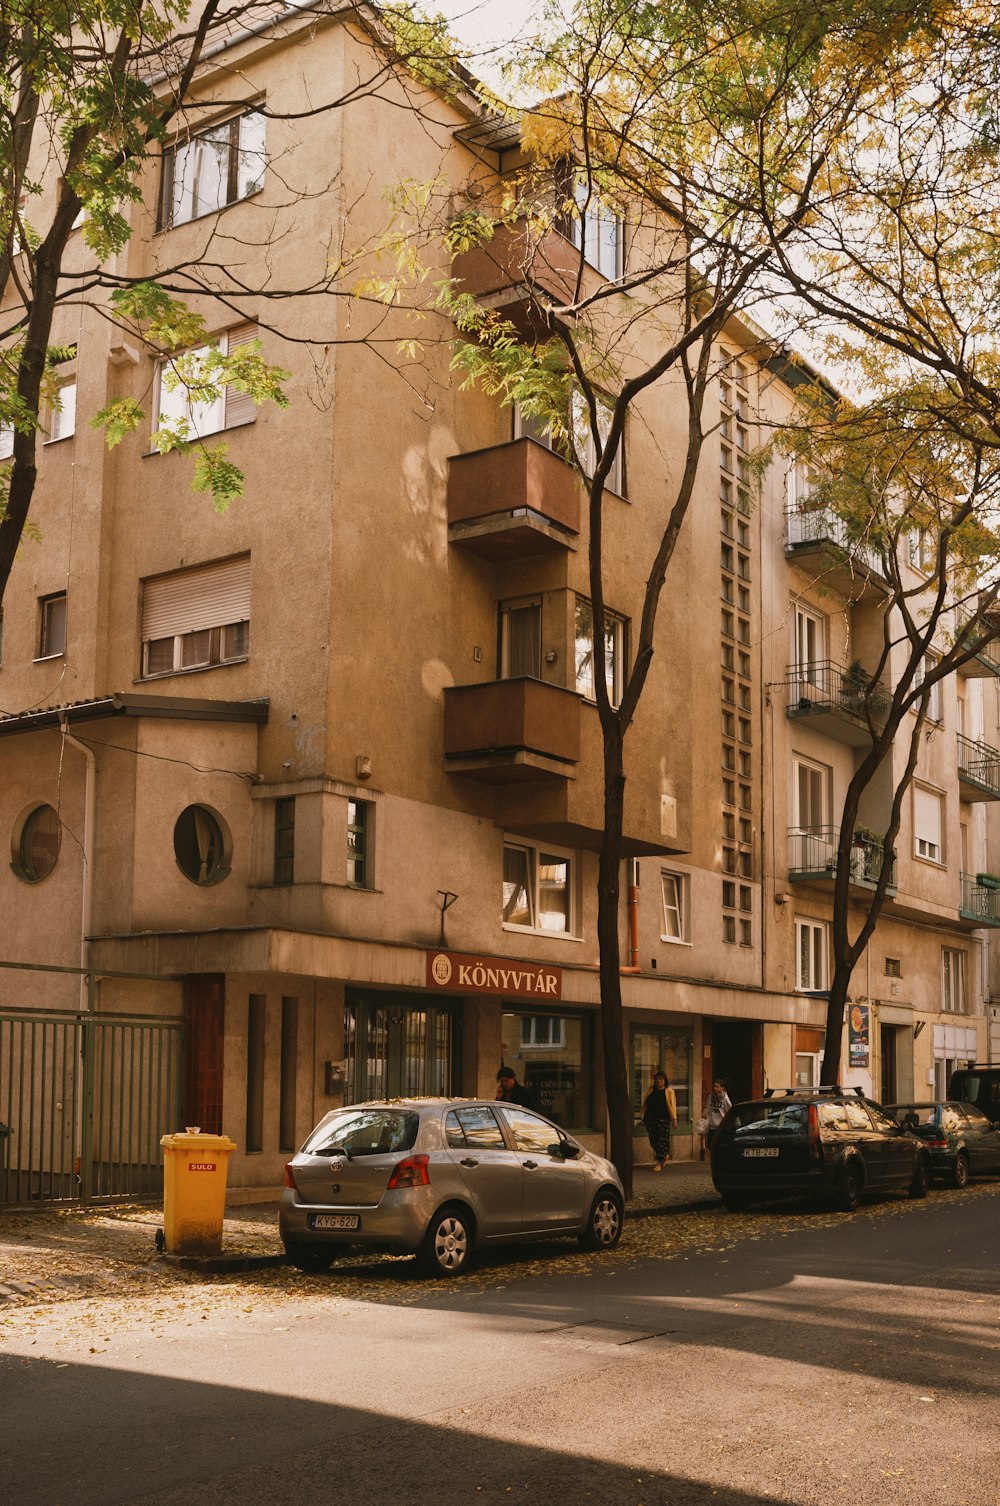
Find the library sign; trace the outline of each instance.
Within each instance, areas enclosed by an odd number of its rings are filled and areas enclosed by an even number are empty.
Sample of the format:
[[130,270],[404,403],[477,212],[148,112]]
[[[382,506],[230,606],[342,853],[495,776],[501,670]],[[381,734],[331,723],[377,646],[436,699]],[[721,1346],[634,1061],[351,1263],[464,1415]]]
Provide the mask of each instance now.
[[438,950],[427,952],[427,987],[436,990],[539,1000],[557,1000],[561,999],[562,971],[560,967],[508,961],[500,959]]

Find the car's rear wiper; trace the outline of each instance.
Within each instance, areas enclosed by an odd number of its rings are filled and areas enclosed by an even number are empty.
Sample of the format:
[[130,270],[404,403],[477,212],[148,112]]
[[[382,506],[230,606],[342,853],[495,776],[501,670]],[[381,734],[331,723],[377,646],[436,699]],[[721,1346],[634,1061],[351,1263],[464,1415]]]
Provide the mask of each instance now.
[[352,1154],[349,1148],[345,1145],[334,1144],[324,1147],[315,1153],[327,1156],[341,1155],[345,1156],[348,1161],[352,1160]]

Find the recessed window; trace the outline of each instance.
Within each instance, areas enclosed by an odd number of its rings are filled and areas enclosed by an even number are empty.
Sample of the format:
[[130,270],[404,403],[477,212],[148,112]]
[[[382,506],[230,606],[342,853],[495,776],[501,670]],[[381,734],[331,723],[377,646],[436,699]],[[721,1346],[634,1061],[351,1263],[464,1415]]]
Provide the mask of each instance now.
[[15,431],[11,424],[4,422],[0,422],[0,461],[10,459],[13,453]]
[[664,870],[661,874],[661,883],[663,914],[663,930],[661,939],[674,942],[685,942],[689,941],[688,928],[686,879],[681,874]]
[[16,875],[26,882],[40,882],[52,872],[58,859],[61,839],[61,824],[56,810],[50,805],[42,803],[30,808],[16,821],[12,837],[11,866]]
[[584,261],[610,281],[622,276],[624,239],[622,219],[602,201],[589,181],[578,180],[572,164],[566,163],[558,176],[558,190],[567,202],[559,217],[558,228],[583,255]]
[[292,884],[294,876],[295,800],[292,796],[275,800],[274,859],[273,880],[275,884]]
[[942,948],[942,1010],[946,1012],[967,1013],[965,977],[965,952],[956,949]]
[[48,442],[53,442],[71,437],[75,433],[77,389],[77,382],[73,379],[60,382],[57,399],[50,409],[48,421]]
[[201,669],[245,659],[249,655],[250,579],[250,555],[242,556],[149,579],[143,582],[142,628],[142,672],[144,677]]
[[40,598],[39,603],[39,625],[38,658],[42,659],[64,655],[66,647],[67,617],[67,594],[63,592]]
[[504,843],[502,921],[505,926],[551,934],[574,934],[574,912],[575,856],[568,852],[553,851],[527,844]]
[[503,679],[523,677],[541,678],[541,598],[502,602],[499,611],[499,677]]
[[[926,716],[927,721],[941,721],[941,688],[940,681],[936,681],[929,687],[928,694]],[[921,660],[917,667],[915,678],[915,688],[920,689],[928,675],[936,668],[939,662],[939,656],[929,652]]]
[[371,802],[349,799],[347,805],[347,883],[357,887],[372,887],[373,828],[373,807]]
[[[591,425],[589,409],[582,393],[577,389],[573,392],[568,422],[575,456],[585,477],[592,477],[597,466],[597,450]],[[543,417],[524,414],[516,402],[514,408],[514,439],[529,437],[566,459],[571,459],[568,442],[561,436],[557,439]],[[605,482],[606,489],[619,495],[624,495],[624,434],[619,443]],[[603,447],[609,433],[613,415],[613,403],[597,393],[595,397],[598,430]]]
[[885,975],[890,977],[899,978],[902,976],[901,971],[901,960],[896,958],[885,957]]
[[259,191],[263,183],[265,164],[265,119],[259,111],[250,110],[214,125],[164,150],[159,220],[159,229],[169,228],[222,209]]
[[191,881],[200,885],[209,885],[222,881],[230,872],[231,840],[227,828],[217,813],[202,805],[190,805],[182,812],[175,825],[173,838],[175,857],[181,870]]
[[[595,641],[593,607],[589,600],[577,596],[575,610],[575,686],[577,693],[592,701],[596,699],[595,678]],[[605,610],[605,621],[603,665],[610,705],[617,707],[620,703],[624,687],[626,642],[626,620]]]
[[796,989],[804,991],[824,991],[827,987],[828,959],[828,929],[826,923],[796,918],[795,924],[796,948]]
[[942,797],[934,791],[914,785],[913,792],[914,852],[917,857],[938,863],[943,862],[943,806]]
[[164,358],[158,362],[152,428],[153,435],[162,430],[183,441],[202,438],[222,430],[254,422],[257,408],[251,395],[230,383],[222,387],[216,397],[202,399],[197,396],[199,380],[212,387],[219,386],[215,355],[232,355],[236,349],[260,338],[257,323],[247,322],[222,333],[211,343]]

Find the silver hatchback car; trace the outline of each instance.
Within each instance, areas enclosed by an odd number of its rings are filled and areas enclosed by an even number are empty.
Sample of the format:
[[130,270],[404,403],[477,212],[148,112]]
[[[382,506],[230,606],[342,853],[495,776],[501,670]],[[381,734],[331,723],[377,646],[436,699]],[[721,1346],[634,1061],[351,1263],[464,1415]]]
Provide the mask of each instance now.
[[456,1275],[468,1265],[472,1251],[492,1244],[575,1234],[586,1249],[613,1249],[620,1239],[624,1206],[622,1185],[612,1163],[585,1150],[564,1131],[532,1111],[512,1104],[462,1099],[403,1099],[357,1104],[327,1113],[287,1167],[280,1211],[280,1231],[289,1260],[304,1271],[324,1271],[337,1255],[353,1247],[417,1254],[430,1274]]

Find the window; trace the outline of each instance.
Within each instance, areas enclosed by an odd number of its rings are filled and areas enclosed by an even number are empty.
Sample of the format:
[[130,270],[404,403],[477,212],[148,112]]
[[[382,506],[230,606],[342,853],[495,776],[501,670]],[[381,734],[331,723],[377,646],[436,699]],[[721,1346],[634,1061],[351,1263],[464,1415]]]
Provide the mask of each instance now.
[[[592,477],[597,465],[597,451],[591,427],[589,411],[582,394],[575,390],[571,400],[571,411],[569,421],[576,455],[585,478]],[[568,459],[564,442],[557,440],[543,418],[523,414],[519,405],[514,403],[514,439],[528,437]],[[624,436],[619,443],[605,482],[606,489],[619,495],[624,495]],[[613,403],[595,393],[598,429],[603,446],[612,422]]]
[[523,677],[541,678],[542,649],[541,642],[541,598],[501,603],[499,639],[499,677],[503,679]]
[[557,189],[565,201],[572,201],[559,216],[558,228],[583,255],[585,262],[610,280],[620,277],[623,271],[623,224],[621,218],[600,200],[590,182],[579,180],[574,164],[566,162],[558,174]]
[[13,453],[14,437],[14,426],[6,422],[0,422],[0,461],[10,459]]
[[250,581],[250,555],[245,555],[149,579],[143,582],[142,624],[142,675],[146,677],[199,669],[246,659],[249,651]]
[[164,152],[158,229],[166,229],[219,210],[259,191],[262,186],[265,166],[265,120],[259,111],[251,110],[216,124],[168,147]]
[[942,1011],[954,1013],[967,1013],[965,982],[965,951],[947,948],[942,948]]
[[295,797],[286,797],[275,800],[274,854],[273,883],[278,884],[292,884],[294,877]]
[[486,1106],[449,1111],[445,1123],[446,1136],[449,1147],[456,1149],[471,1148],[478,1151],[491,1150],[506,1151],[506,1144],[493,1111]]
[[[254,422],[256,408],[252,397],[231,384],[225,386],[213,400],[199,400],[192,392],[200,378],[216,386],[216,376],[209,358],[216,351],[221,355],[231,354],[240,347],[258,339],[259,333],[257,323],[247,322],[224,332],[210,344],[163,358],[158,363],[153,419],[153,433],[164,430],[182,439],[202,438],[222,430]],[[184,363],[184,381],[176,364],[182,356]]]
[[58,859],[61,840],[61,824],[56,810],[49,804],[38,804],[28,809],[15,824],[12,836],[11,853],[13,871],[21,879],[30,883],[40,882],[52,872]]
[[58,393],[58,401],[52,405],[49,415],[48,442],[54,442],[70,437],[75,433],[77,386],[75,379],[60,382]]
[[685,877],[677,872],[661,871],[661,882],[663,913],[663,928],[661,939],[674,942],[688,942],[687,886]]
[[921,529],[910,533],[909,540],[909,553],[910,563],[913,568],[926,575],[931,573],[936,569],[938,540],[930,531]]
[[821,681],[821,663],[825,659],[826,627],[825,617],[796,604],[794,611],[794,674],[800,685],[819,685]]
[[372,829],[372,803],[349,798],[347,805],[347,883],[357,887],[371,887]]
[[592,1124],[593,1042],[593,1020],[590,1016],[558,1014],[525,1014],[506,1012],[501,1015],[501,1033],[504,1061],[511,1065],[527,1090],[532,1107],[565,1129],[583,1129]]
[[[577,596],[575,610],[575,656],[576,670],[575,689],[588,700],[595,700],[594,633],[593,607],[588,600]],[[618,706],[623,692],[625,672],[626,620],[605,610],[604,671],[609,699],[612,706]]]
[[[941,690],[940,681],[936,681],[929,687],[926,716],[929,721],[941,721]],[[923,686],[925,678],[936,668],[939,662],[939,656],[929,652],[922,659],[917,667],[914,688],[918,689]]]
[[39,641],[37,657],[41,659],[58,656],[65,653],[67,624],[67,594],[63,592],[40,598],[39,604]]
[[678,1119],[682,1125],[691,1121],[691,1082],[693,1039],[691,1030],[664,1031],[642,1027],[632,1030],[630,1061],[630,1088],[633,1119],[636,1130],[641,1130],[641,1103],[652,1084],[654,1073],[664,1071],[676,1095]]
[[504,843],[502,921],[504,926],[553,934],[574,934],[574,857],[570,853],[549,851],[532,845]]
[[914,850],[917,857],[938,863],[943,863],[942,831],[943,827],[942,797],[933,791],[914,785],[913,792]]
[[198,885],[210,885],[221,881],[230,873],[231,840],[227,829],[217,813],[202,805],[190,805],[182,812],[175,824],[173,841],[176,860],[184,875]]
[[827,985],[828,936],[826,923],[797,918],[795,922],[796,946],[796,989],[803,991],[824,991]]
[[899,978],[902,976],[900,959],[889,957],[885,957],[885,975],[890,977]]
[[829,768],[797,757],[793,759],[792,800],[792,825],[801,830],[814,831],[825,827],[829,821],[831,772]]
[[499,1112],[505,1120],[512,1136],[515,1150],[525,1153],[546,1154],[548,1147],[555,1142],[551,1126],[526,1109],[506,1106],[500,1108]]

